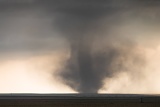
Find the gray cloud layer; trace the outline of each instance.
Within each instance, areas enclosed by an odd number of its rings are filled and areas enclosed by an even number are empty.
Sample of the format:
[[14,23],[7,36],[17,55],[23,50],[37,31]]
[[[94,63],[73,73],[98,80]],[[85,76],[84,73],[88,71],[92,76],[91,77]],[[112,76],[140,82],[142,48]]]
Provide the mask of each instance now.
[[[122,71],[135,72],[139,73],[141,71],[141,67],[144,67],[145,63],[145,59],[142,53],[137,52],[137,41],[125,33],[119,34],[119,32],[129,32],[127,31],[117,31],[126,24],[132,22],[143,22],[153,21],[154,17],[151,13],[141,14],[147,10],[145,10],[148,3],[147,1],[144,2],[136,0],[122,0],[121,2],[118,0],[94,0],[90,1],[82,0],[69,0],[65,1],[57,0],[33,0],[29,2],[22,2],[18,1],[13,3],[0,1],[2,8],[0,12],[1,19],[0,32],[0,46],[1,52],[7,51],[9,53],[15,52],[19,53],[24,51],[29,53],[29,51],[33,52],[49,50],[55,50],[61,48],[68,48],[66,45],[70,46],[70,58],[66,62],[65,69],[60,72],[58,76],[60,76],[63,82],[68,85],[75,90],[82,93],[97,93],[99,89],[103,86],[103,79],[112,77],[115,74]],[[158,5],[154,2],[147,6],[150,7]],[[152,24],[154,22],[148,22]],[[134,30],[132,27],[130,30]]]

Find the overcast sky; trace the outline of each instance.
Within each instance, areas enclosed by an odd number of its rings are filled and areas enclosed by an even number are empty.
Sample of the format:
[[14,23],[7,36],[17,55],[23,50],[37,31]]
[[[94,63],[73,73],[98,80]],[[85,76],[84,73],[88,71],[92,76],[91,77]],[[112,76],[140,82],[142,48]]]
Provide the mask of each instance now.
[[159,9],[160,3],[158,0],[152,1],[154,0],[0,0],[0,76],[1,74],[0,83],[0,92],[22,92],[45,93],[45,92],[52,93],[68,93],[72,92],[85,93],[111,93],[109,92],[118,93],[159,93],[160,85],[155,81],[158,81],[159,70],[160,38],[159,34],[160,20],[160,16]]

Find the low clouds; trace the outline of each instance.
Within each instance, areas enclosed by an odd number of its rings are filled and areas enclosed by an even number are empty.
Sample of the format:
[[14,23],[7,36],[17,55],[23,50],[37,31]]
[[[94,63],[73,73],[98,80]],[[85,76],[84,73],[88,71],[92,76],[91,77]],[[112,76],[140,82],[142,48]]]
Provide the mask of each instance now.
[[[91,0],[93,1],[75,0],[62,1],[56,0],[51,1],[49,0],[33,0],[32,2],[22,3],[18,2],[10,3],[1,3],[2,9],[0,12],[0,52],[1,56],[9,54],[12,56],[18,55],[24,57],[28,53],[30,57],[55,52],[62,52],[66,53],[65,57],[61,57],[62,62],[58,62],[62,67],[57,66],[58,70],[49,70],[51,76],[71,88],[75,91],[81,93],[97,93],[105,87],[107,87],[107,79],[110,84],[110,78],[116,80],[117,75],[126,74],[127,76],[131,74],[133,79],[127,81],[130,81],[135,79],[140,80],[144,79],[146,66],[148,66],[148,57],[145,50],[153,49],[158,46],[159,38],[159,33],[158,29],[159,25],[158,3],[153,2],[152,5],[146,5],[147,1],[124,0],[120,1],[114,0]],[[48,65],[53,66],[56,64],[52,62],[52,57]],[[45,72],[48,72],[47,67]],[[108,88],[110,90],[114,88]],[[113,87],[109,84],[110,87]]]

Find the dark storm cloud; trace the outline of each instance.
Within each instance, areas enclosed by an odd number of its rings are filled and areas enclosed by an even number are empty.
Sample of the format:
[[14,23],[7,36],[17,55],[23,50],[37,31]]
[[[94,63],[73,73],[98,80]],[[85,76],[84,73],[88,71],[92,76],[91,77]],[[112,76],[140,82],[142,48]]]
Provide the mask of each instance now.
[[11,54],[15,53],[16,54],[35,53],[42,53],[46,51],[57,50],[58,50],[64,47],[65,41],[61,38],[59,36],[53,29],[52,27],[53,17],[49,17],[43,10],[39,5],[38,3],[34,4],[34,2],[24,1],[15,0],[13,1],[0,1],[0,5],[2,5],[0,11],[0,54]]
[[133,17],[131,16],[137,15],[137,8],[141,8],[147,3],[140,2],[136,0],[33,0],[30,2],[9,2],[1,3],[2,7],[0,16],[4,18],[0,20],[3,24],[0,25],[1,29],[0,38],[0,43],[1,43],[0,47],[1,51],[8,49],[11,52],[16,51],[20,52],[24,50],[27,51],[37,51],[42,50],[43,52],[46,48],[49,50],[54,50],[55,48],[66,47],[64,42],[62,38],[67,41],[67,46],[69,43],[70,56],[65,65],[65,69],[60,72],[58,76],[60,76],[63,82],[75,90],[82,93],[97,93],[99,89],[103,87],[103,81],[105,78],[109,78],[122,71],[129,71],[138,72],[145,64],[145,60],[142,54],[137,52],[137,44],[132,39],[127,39],[122,35],[118,34],[117,27],[120,29],[124,22]]

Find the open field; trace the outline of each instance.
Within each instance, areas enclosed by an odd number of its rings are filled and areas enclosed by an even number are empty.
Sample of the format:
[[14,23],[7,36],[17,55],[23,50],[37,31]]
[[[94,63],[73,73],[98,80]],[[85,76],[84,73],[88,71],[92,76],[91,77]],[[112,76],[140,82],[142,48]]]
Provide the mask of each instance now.
[[129,94],[87,94],[1,94],[0,97],[0,107],[159,107],[160,105],[160,96],[158,95],[147,95]]

